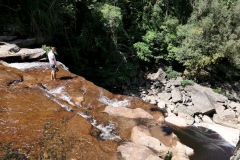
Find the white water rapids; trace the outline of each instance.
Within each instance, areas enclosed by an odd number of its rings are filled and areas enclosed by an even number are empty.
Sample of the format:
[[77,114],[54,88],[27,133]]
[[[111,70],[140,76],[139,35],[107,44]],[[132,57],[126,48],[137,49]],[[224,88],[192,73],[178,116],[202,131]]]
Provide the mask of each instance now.
[[[117,133],[115,132],[116,126],[113,124],[115,123],[110,122],[106,125],[102,124],[98,124],[96,119],[94,119],[94,117],[86,113],[84,113],[78,112],[78,116],[79,115],[87,120],[91,123],[91,125],[95,127],[101,131],[100,137],[103,139],[108,140],[121,139],[121,137],[117,135]],[[71,111],[71,112],[75,111],[70,107],[76,105],[71,101],[72,97],[67,94],[64,90],[65,88],[64,86],[60,86],[60,87],[49,90],[44,89],[47,91],[45,95],[58,104],[67,111]],[[126,106],[130,104],[130,103],[128,100],[118,101],[116,99],[112,100],[108,99],[107,97],[103,96],[104,97],[100,97],[99,100],[100,101],[111,106],[117,107],[118,106]],[[67,102],[66,104],[62,103],[61,101]]]

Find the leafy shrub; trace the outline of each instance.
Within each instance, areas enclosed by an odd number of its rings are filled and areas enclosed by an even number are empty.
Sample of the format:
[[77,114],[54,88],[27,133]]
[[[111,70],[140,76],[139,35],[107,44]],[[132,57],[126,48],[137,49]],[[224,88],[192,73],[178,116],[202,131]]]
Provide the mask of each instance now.
[[185,87],[185,86],[189,85],[193,85],[194,83],[194,81],[186,79],[187,80],[182,80],[181,83],[181,85]]
[[47,54],[51,49],[51,46],[42,45],[41,49],[42,48]]
[[213,89],[214,92],[219,94],[223,94],[222,88],[218,87]]
[[172,66],[169,66],[167,69],[166,73],[168,78],[174,78],[182,76],[180,75],[182,74],[172,69]]
[[234,96],[230,93],[228,93],[230,92],[219,87],[216,88],[212,90],[214,91],[214,92],[225,96],[229,99],[234,99]]
[[164,158],[164,160],[171,160],[172,158],[172,153],[168,153]]
[[133,46],[136,51],[137,55],[137,57],[144,61],[150,62],[150,58],[152,57],[152,53],[150,49],[150,46],[147,44],[143,42],[138,42],[133,45]]

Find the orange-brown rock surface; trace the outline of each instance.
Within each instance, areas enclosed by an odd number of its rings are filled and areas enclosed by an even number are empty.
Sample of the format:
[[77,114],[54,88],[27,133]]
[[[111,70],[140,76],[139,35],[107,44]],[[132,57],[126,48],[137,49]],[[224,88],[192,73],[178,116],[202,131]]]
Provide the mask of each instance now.
[[[120,95],[115,95],[102,88],[97,86],[80,76],[73,74],[68,71],[61,68],[57,75],[57,81],[50,81],[50,68],[45,64],[46,67],[34,67],[24,70],[13,68],[4,63],[0,63],[0,155],[0,159],[9,159],[13,158],[20,159],[78,159],[84,160],[91,159],[91,160],[122,159],[117,152],[117,147],[130,139],[131,131],[134,126],[156,124],[156,120],[163,114],[150,111],[151,105],[139,99]],[[115,107],[122,106],[132,109],[140,108],[151,114],[150,118],[134,118],[122,117],[111,115],[103,111],[107,106],[111,106]],[[170,146],[160,129],[157,133],[158,139],[162,139],[166,146]]]

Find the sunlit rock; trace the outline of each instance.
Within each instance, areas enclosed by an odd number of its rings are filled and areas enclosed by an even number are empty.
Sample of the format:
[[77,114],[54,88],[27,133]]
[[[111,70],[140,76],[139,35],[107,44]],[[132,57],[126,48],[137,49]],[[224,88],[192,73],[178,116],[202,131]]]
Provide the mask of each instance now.
[[4,60],[10,62],[15,62],[32,61],[36,61],[46,57],[46,52],[41,48],[32,49],[24,48],[20,48],[14,43],[11,44],[9,43],[0,42],[0,60]]
[[29,61],[40,60],[42,58],[46,57],[46,51],[44,51],[44,50],[40,48],[34,49],[22,48],[18,53],[17,51],[17,55],[21,56],[22,60],[25,61]]
[[239,127],[237,117],[231,116],[230,114],[230,116],[223,114],[214,114],[213,117],[213,122],[214,122],[221,125],[233,128],[240,129],[240,125]]
[[161,158],[160,158],[153,153],[150,149],[144,146],[135,144],[135,143],[128,142],[124,144],[119,146],[118,147],[117,149],[121,156],[123,160],[145,160],[150,158],[152,159],[161,160]]
[[194,150],[191,148],[185,145],[184,144],[186,155],[189,157],[193,155],[194,155]]
[[156,73],[148,74],[147,77],[148,79],[153,80],[157,80],[161,81],[165,79],[166,75],[166,73],[160,68]]
[[166,156],[169,150],[170,149],[163,144],[157,139],[153,137],[152,138],[150,132],[146,127],[142,126],[137,126],[132,129],[131,137],[131,141],[136,144],[145,146],[153,150],[158,153],[159,156],[164,157]]
[[172,149],[172,155],[173,155],[171,160],[189,160],[189,157],[187,155],[185,146],[178,141],[177,141],[175,142],[174,143]]
[[182,102],[182,95],[179,89],[175,88],[171,91],[172,97],[172,101],[173,103]]
[[169,116],[165,118],[165,120],[166,122],[174,125],[180,127],[186,127],[187,125],[187,124],[186,120],[178,116]]
[[115,116],[119,116],[129,118],[142,118],[151,119],[153,118],[152,115],[140,108],[132,109],[124,107],[117,107],[107,106],[104,111],[105,112],[109,114],[110,115]]
[[202,117],[202,121],[205,123],[212,123],[210,124],[214,123],[211,118],[205,115]]
[[189,93],[193,94],[197,92],[202,92],[202,93],[204,92],[209,96],[216,102],[221,102],[223,103],[227,101],[228,99],[227,97],[220,94],[214,92],[211,88],[199,85],[199,84],[194,83],[194,85],[189,85],[185,87],[185,90]]

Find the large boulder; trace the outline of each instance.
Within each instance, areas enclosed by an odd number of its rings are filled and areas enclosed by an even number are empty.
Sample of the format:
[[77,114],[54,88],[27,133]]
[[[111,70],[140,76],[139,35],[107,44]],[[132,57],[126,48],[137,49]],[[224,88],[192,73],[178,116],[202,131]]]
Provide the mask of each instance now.
[[46,52],[42,49],[41,48],[31,49],[24,48],[20,50],[17,54],[17,55],[21,56],[22,60],[25,61],[30,61],[39,60],[46,57]]
[[173,103],[182,102],[182,95],[179,89],[178,88],[174,88],[171,92],[172,96],[172,101]]
[[185,89],[188,93],[192,93],[193,94],[199,92],[203,92],[201,93],[205,92],[208,96],[212,97],[210,98],[217,102],[221,102],[223,103],[227,101],[228,99],[227,97],[220,94],[214,92],[211,88],[199,85],[199,84],[194,83],[194,85],[189,85],[185,87]]
[[34,49],[20,48],[15,44],[11,44],[3,42],[0,42],[0,60],[3,60],[9,62],[16,62],[33,61],[37,61],[43,59],[41,58],[46,58],[46,53],[43,49],[39,48]]
[[188,109],[192,110],[195,113],[209,114],[214,112],[215,110],[215,102],[204,90],[203,92],[199,91],[199,92],[192,93],[191,98],[192,98],[193,106],[188,107]]
[[157,80],[161,81],[165,79],[166,75],[166,73],[160,68],[156,73],[148,74],[147,77],[148,79],[153,80]]
[[158,155],[164,158],[167,154],[169,150],[169,148],[167,147],[158,140],[158,139],[151,136],[149,129],[143,126],[135,126],[132,130],[131,137],[131,141],[136,144],[145,146],[158,153]]

